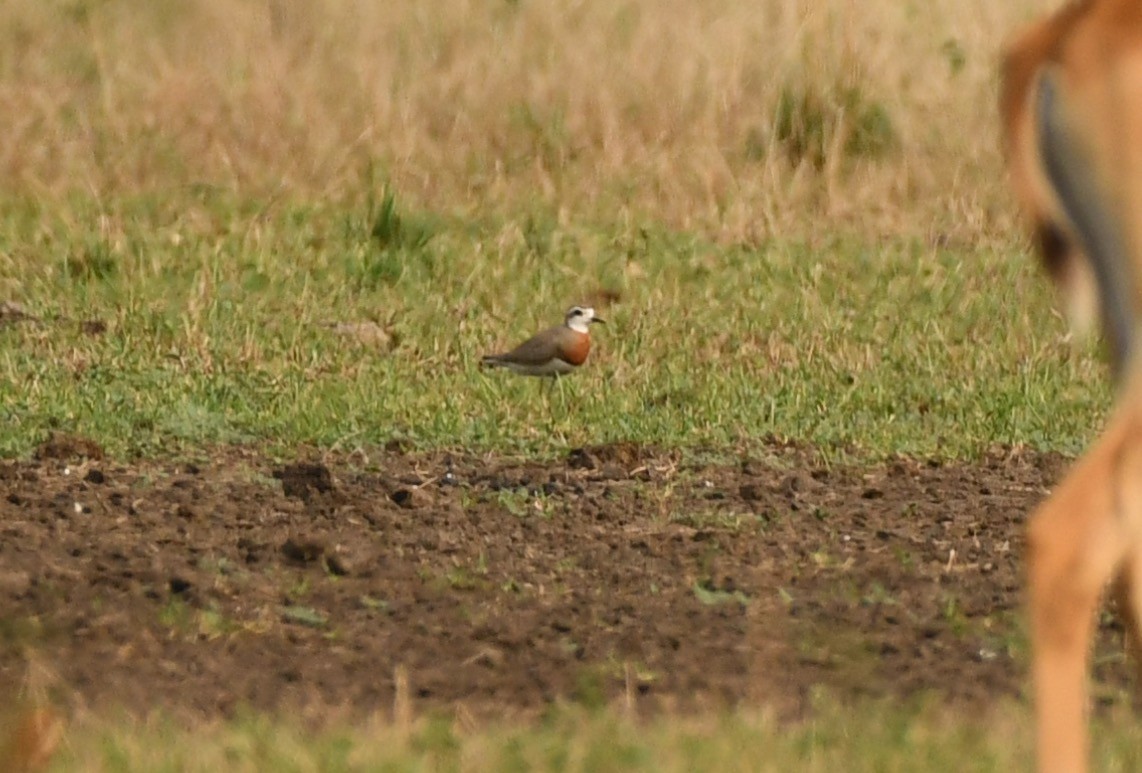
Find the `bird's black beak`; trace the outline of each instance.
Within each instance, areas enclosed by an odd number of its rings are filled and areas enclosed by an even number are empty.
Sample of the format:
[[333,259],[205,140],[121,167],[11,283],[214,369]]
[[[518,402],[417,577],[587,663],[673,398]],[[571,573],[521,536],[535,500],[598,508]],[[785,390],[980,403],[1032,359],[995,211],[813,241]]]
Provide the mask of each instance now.
[[606,321],[600,317],[596,316],[591,319],[592,322],[604,323],[605,325]]

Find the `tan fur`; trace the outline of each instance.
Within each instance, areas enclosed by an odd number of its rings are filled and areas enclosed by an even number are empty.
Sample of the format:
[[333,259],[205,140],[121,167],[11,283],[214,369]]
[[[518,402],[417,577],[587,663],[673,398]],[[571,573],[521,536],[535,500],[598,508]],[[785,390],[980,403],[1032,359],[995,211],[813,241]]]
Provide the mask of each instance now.
[[[1061,12],[1027,29],[1009,47],[1004,60],[1000,108],[1005,131],[1004,144],[1011,181],[1018,199],[1033,220],[1033,235],[1046,268],[1062,291],[1065,309],[1072,324],[1084,331],[1090,328],[1097,313],[1098,299],[1093,277],[1086,260],[1077,254],[1072,233],[1053,231],[1064,226],[1066,218],[1060,216],[1061,208],[1044,175],[1034,145],[1036,139],[1032,114],[1027,102],[1041,66],[1058,49],[1060,41],[1089,3],[1066,6]],[[1052,233],[1065,237],[1064,241],[1054,241]]]
[[1137,655],[1142,654],[1142,414],[1142,367],[1136,354],[1142,294],[1142,38],[1142,0],[1086,0],[1067,7],[1023,32],[1010,45],[1005,56],[1000,104],[1008,166],[1016,196],[1028,216],[1044,263],[1072,307],[1096,295],[1120,386],[1118,404],[1105,432],[1032,518],[1027,541],[1039,769],[1043,771],[1083,771],[1087,763],[1087,660],[1096,609],[1104,589],[1111,584]]
[[36,773],[47,768],[63,734],[63,722],[52,710],[41,708],[31,710],[24,714],[20,720],[12,730],[5,744],[0,747],[0,769],[9,773]]

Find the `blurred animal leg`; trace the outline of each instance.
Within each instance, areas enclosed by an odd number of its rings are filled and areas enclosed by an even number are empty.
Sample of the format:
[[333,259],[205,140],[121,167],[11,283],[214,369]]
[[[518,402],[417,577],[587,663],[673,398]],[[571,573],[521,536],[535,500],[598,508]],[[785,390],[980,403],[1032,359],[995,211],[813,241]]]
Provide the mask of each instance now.
[[1087,748],[1087,656],[1091,643],[1096,609],[1104,587],[1117,573],[1129,547],[1129,533],[1117,486],[1124,448],[1133,442],[1130,421],[1120,421],[1110,428],[1034,515],[1029,529],[1028,559],[1033,650],[1033,671],[1038,719],[1038,756],[1041,771],[1085,771]]

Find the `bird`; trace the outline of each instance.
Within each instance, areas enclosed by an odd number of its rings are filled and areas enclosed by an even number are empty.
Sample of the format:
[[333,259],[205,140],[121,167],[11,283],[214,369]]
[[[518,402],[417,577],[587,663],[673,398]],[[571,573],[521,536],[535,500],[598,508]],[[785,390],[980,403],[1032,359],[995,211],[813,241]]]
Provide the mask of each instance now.
[[590,348],[589,324],[606,322],[595,313],[592,307],[573,306],[566,313],[564,323],[539,332],[508,352],[483,356],[480,363],[484,367],[501,367],[523,375],[558,378],[575,370],[586,361]]

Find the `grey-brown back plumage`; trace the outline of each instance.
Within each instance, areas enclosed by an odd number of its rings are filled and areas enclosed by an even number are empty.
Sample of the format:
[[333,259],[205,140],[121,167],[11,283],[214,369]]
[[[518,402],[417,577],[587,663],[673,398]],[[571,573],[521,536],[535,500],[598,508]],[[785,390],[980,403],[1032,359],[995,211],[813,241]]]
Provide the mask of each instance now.
[[508,352],[484,356],[481,360],[487,364],[501,364],[508,361],[524,365],[541,365],[546,363],[554,356],[552,342],[557,341],[563,331],[572,332],[562,324],[547,329],[531,337]]

